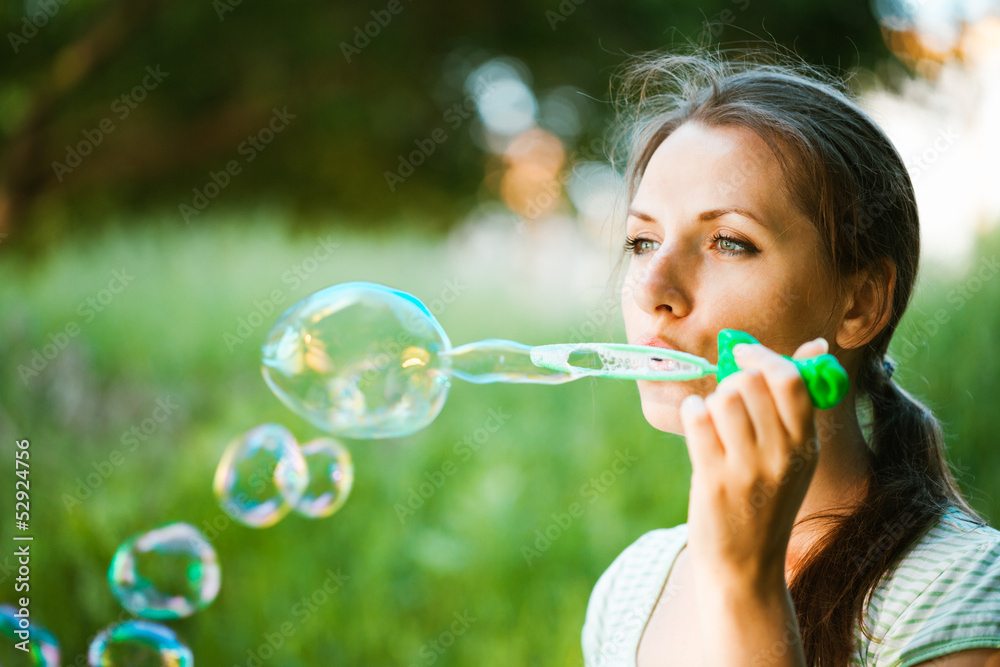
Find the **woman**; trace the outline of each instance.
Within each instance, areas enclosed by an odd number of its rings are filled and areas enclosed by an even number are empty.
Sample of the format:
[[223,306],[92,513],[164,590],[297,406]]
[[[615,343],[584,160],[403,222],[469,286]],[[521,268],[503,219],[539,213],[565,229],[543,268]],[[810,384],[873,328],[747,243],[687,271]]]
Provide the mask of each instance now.
[[[630,257],[621,297],[628,342],[663,346],[715,359],[720,328],[745,330],[762,343],[735,350],[742,370],[720,382],[638,382],[644,416],[656,429],[685,435],[693,470],[687,524],[649,532],[626,549],[599,579],[589,601],[582,637],[586,667],[674,665],[934,665],[938,667],[1000,666],[1000,534],[969,507],[947,467],[941,430],[934,415],[892,381],[887,346],[911,296],[919,257],[919,227],[913,188],[901,158],[881,130],[846,95],[808,70],[765,64],[733,64],[708,55],[649,56],[632,64],[624,79],[629,156],[626,250]],[[780,355],[811,356],[830,351],[851,375],[851,394],[832,410],[815,410],[793,365]]]

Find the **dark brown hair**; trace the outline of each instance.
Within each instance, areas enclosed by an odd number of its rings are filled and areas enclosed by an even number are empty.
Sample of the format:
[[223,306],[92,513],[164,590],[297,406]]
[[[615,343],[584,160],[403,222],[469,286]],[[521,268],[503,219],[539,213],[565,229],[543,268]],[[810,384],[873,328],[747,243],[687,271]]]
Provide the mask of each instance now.
[[858,402],[856,407],[871,415],[866,427],[871,473],[866,498],[859,504],[807,518],[829,521],[830,531],[800,565],[790,586],[808,665],[844,667],[851,661],[855,621],[868,638],[873,637],[864,623],[865,606],[879,579],[950,506],[956,506],[978,523],[987,524],[964,499],[945,459],[943,432],[933,413],[891,379],[891,362],[886,358],[889,342],[911,297],[919,260],[919,224],[913,187],[901,157],[879,127],[849,98],[844,83],[800,62],[773,52],[710,53],[699,48],[634,57],[621,72],[615,100],[620,127],[613,162],[622,155],[629,202],[654,151],[669,134],[686,122],[747,128],[766,142],[781,164],[791,198],[821,231],[832,269],[842,279],[891,261],[896,275],[893,292],[881,294],[883,307],[891,299],[889,320],[863,348],[860,369],[851,379]]

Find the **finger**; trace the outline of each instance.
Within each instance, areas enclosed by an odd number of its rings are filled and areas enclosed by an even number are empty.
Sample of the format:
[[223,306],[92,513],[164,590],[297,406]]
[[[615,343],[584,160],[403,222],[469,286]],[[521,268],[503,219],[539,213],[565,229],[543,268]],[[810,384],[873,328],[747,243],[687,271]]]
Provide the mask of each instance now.
[[717,467],[724,457],[724,449],[718,437],[713,423],[701,396],[695,395],[690,395],[683,400],[680,407],[680,414],[684,430],[685,442],[689,452],[693,470],[705,470]]
[[825,338],[821,337],[803,344],[796,351],[792,356],[796,359],[808,358],[822,355],[829,351],[829,345]]
[[724,382],[704,401],[722,445],[727,463],[745,470],[753,467],[757,458],[756,447],[756,435],[745,405],[740,394],[731,384]]
[[812,402],[804,382],[798,370],[790,360],[759,344],[737,345],[734,349],[735,360],[742,369],[756,368],[760,370],[780,416],[784,429],[794,440],[799,441],[807,436],[807,423],[812,417]]
[[784,426],[765,380],[760,370],[751,368],[740,371],[724,379],[720,386],[726,385],[734,387],[740,394],[752,424],[756,439],[757,448],[766,447],[767,443],[776,443],[786,436]]

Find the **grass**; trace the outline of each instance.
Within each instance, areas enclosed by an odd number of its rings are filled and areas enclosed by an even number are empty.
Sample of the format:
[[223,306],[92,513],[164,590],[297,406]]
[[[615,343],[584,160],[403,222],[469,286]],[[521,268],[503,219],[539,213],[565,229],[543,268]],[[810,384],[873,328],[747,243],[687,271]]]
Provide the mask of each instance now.
[[[50,628],[63,645],[63,664],[77,664],[93,634],[122,614],[106,583],[106,570],[117,545],[130,535],[170,521],[188,521],[208,534],[222,561],[222,590],[212,606],[190,618],[172,623],[203,665],[580,665],[579,635],[588,596],[597,578],[621,550],[648,530],[685,522],[690,467],[682,439],[655,430],[643,419],[634,382],[579,381],[560,386],[454,384],[445,408],[431,427],[403,439],[346,442],[356,463],[355,487],[344,509],[326,520],[289,517],[269,529],[255,530],[230,522],[212,496],[212,477],[220,455],[232,438],[263,421],[283,422],[303,442],[322,433],[287,410],[267,389],[259,373],[259,350],[268,328],[283,308],[321,287],[350,280],[380,281],[432,300],[458,270],[448,245],[407,230],[376,236],[331,228],[335,251],[319,261],[317,235],[290,235],[275,223],[225,221],[182,230],[149,226],[71,241],[30,265],[8,257],[0,267],[1,434],[4,461],[11,461],[14,438],[31,440],[32,618]],[[977,508],[995,521],[1000,505],[987,491],[1000,477],[990,412],[998,397],[995,331],[1000,330],[999,281],[986,280],[960,309],[948,295],[969,276],[943,280],[930,273],[894,342],[901,382],[930,404],[945,422],[952,457]],[[545,317],[523,306],[524,293],[501,287],[502,280],[472,280],[438,316],[455,345],[492,336],[536,343],[561,341],[586,318],[566,306]],[[900,346],[917,335],[939,308],[948,308],[949,320],[903,361]],[[507,416],[501,428],[473,448],[458,444],[485,425],[490,409]],[[66,343],[36,375],[27,371],[34,351]],[[604,476],[618,454],[626,451],[637,460],[622,475]],[[263,322],[237,343],[231,342],[241,320]],[[109,293],[114,270],[133,276],[118,294]],[[150,421],[158,402],[176,406],[163,422]],[[12,576],[2,569],[3,602],[11,599]],[[450,637],[457,615],[465,618],[460,635]],[[574,502],[583,505],[582,516],[566,518]],[[90,315],[92,297],[103,309]]]

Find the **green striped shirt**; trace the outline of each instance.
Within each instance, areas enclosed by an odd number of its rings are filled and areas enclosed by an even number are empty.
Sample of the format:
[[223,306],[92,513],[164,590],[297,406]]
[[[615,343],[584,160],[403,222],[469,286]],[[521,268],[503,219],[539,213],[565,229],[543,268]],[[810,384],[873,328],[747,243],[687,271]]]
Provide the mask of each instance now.
[[[973,648],[1000,648],[1000,531],[988,526],[979,526],[954,506],[912,545],[874,587],[866,613],[866,627],[875,638],[870,641],[856,624],[853,664],[874,667],[909,667],[942,655]],[[687,523],[671,528],[654,530],[643,535],[620,554],[597,581],[588,604],[582,632],[582,647],[586,667],[635,667],[638,643],[675,559],[687,540]],[[874,544],[871,555],[876,555],[880,545]]]

